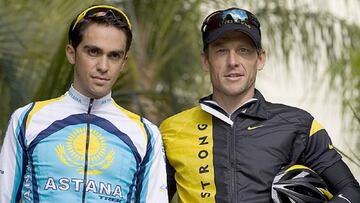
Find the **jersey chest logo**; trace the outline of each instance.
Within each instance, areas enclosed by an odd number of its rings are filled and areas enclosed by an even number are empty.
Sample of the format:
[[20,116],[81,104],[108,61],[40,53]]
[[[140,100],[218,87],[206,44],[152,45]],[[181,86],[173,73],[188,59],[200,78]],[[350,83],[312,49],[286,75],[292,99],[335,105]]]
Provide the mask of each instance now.
[[[72,168],[75,168],[78,173],[83,174],[83,170],[85,162],[86,144],[86,128],[80,128],[73,130],[67,139],[66,143],[57,145],[55,150],[58,157],[61,163]],[[115,149],[108,150],[106,141],[103,135],[91,128],[90,133],[90,141],[88,151],[88,174],[98,175],[111,166],[115,157]]]

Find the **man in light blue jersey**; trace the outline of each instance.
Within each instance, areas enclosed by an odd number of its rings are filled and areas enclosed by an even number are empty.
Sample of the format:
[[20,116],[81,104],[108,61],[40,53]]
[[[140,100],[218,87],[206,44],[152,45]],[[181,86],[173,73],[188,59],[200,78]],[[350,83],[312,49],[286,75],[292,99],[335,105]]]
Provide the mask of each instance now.
[[74,77],[73,84],[63,96],[50,100],[31,103],[16,110],[11,117],[0,156],[0,202],[59,202],[63,201],[72,202],[153,202],[159,203],[168,201],[167,192],[165,162],[161,138],[158,128],[147,120],[126,110],[115,103],[111,96],[111,89],[126,64],[128,53],[132,39],[131,24],[126,14],[118,8],[108,5],[96,5],[86,9],[76,16],[69,27],[69,43],[66,47],[66,55],[68,60],[74,67]]

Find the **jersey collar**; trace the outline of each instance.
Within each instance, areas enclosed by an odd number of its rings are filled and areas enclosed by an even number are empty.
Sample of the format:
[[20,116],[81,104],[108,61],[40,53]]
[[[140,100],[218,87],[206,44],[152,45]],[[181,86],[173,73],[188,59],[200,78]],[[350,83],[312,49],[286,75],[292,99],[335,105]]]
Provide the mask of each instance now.
[[[79,92],[71,85],[67,93],[70,98],[82,105],[86,105],[85,106],[89,105],[91,98],[86,96],[85,96]],[[111,103],[112,100],[111,95],[111,91],[110,93],[101,98],[97,99],[94,100],[93,105],[103,105],[109,103]]]

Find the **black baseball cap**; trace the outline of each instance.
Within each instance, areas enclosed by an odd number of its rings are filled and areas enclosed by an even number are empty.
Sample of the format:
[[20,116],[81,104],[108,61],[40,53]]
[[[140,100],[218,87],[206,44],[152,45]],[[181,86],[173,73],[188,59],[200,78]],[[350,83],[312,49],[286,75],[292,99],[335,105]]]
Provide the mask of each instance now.
[[225,33],[231,31],[238,31],[242,32],[250,37],[254,43],[255,47],[258,49],[262,49],[261,40],[261,35],[260,24],[258,20],[255,15],[248,11],[243,9],[237,8],[228,8],[230,9],[216,11],[207,16],[204,21],[201,28],[203,42],[203,46],[204,50],[207,48],[208,44],[216,40],[220,37]]

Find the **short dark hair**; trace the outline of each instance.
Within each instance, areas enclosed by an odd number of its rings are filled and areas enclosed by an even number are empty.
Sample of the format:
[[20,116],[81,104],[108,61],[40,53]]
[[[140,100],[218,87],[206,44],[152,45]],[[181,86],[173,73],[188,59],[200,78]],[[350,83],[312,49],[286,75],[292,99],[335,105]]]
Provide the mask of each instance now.
[[[126,53],[130,48],[130,47],[132,40],[132,32],[129,25],[128,26],[128,22],[123,22],[123,20],[119,18],[115,15],[111,9],[107,10],[105,15],[91,15],[84,17],[79,23],[78,21],[77,23],[79,14],[76,16],[70,25],[68,33],[69,44],[70,44],[76,49],[83,39],[83,35],[85,30],[92,24],[96,24],[108,26],[113,26],[121,30],[125,33],[126,37]],[[110,11],[112,12],[107,12]]]

